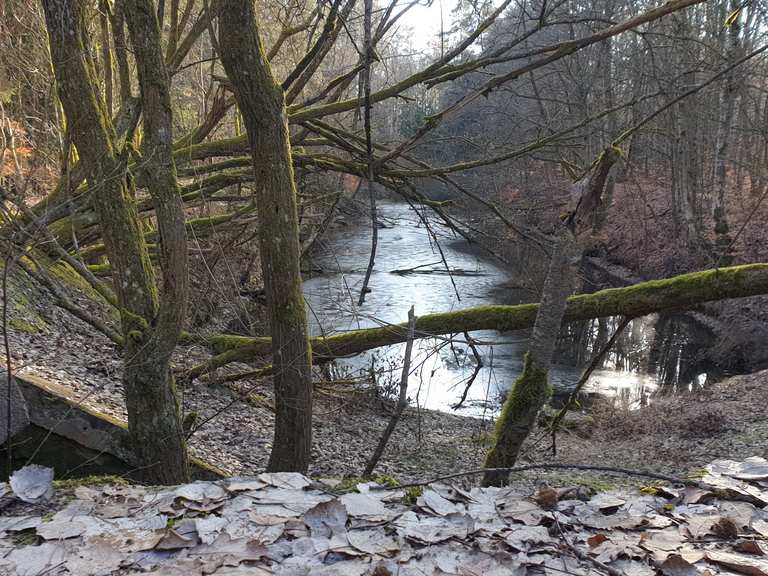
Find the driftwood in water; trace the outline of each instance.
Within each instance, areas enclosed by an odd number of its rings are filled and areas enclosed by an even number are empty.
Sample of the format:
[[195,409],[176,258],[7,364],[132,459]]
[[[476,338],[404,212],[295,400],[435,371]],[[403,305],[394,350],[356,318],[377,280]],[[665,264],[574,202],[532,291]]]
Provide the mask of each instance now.
[[435,275],[464,276],[462,277],[488,276],[488,273],[476,270],[471,270],[456,268],[451,269],[439,268],[425,268],[425,266],[430,266],[431,264],[416,266],[412,268],[391,270],[390,273],[403,276],[412,274]]

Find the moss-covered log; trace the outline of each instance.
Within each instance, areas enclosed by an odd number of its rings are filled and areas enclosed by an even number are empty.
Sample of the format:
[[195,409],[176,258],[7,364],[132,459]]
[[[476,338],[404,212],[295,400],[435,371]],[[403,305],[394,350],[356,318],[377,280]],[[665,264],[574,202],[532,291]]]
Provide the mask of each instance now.
[[[569,297],[564,322],[619,315],[637,317],[660,311],[690,309],[706,302],[768,294],[768,263],[753,264],[695,272],[667,279],[649,281],[626,287],[608,289],[593,293]],[[489,305],[442,313],[427,314],[419,317],[416,324],[416,338],[424,338],[480,330],[510,331],[531,328],[534,323],[539,305],[534,303],[519,305]],[[406,342],[408,328],[404,323],[382,327],[358,330],[321,338],[311,338],[312,349],[316,358],[331,358],[355,354],[379,347]],[[254,356],[269,355],[271,348],[271,338],[218,335],[204,339],[217,355],[217,365],[221,366],[230,362],[251,360]],[[190,343],[198,339],[188,334],[184,341]]]

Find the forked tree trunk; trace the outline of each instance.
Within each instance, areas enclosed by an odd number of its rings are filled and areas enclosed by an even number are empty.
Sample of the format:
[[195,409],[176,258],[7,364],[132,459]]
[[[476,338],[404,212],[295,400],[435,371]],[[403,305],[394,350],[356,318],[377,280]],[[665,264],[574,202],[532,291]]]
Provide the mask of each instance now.
[[[187,458],[179,411],[170,371],[169,358],[179,332],[186,291],[186,259],[182,258],[164,271],[165,288],[164,311],[159,316],[159,297],[151,264],[126,175],[127,156],[116,136],[99,91],[95,73],[85,52],[82,34],[85,28],[78,0],[43,0],[51,52],[59,94],[70,127],[72,140],[81,158],[89,185],[94,191],[94,203],[99,219],[121,311],[121,325],[125,340],[123,379],[131,438],[138,462],[147,481],[162,484],[174,484],[188,480]],[[176,195],[175,188],[150,187],[158,210],[158,223],[162,232],[164,265],[177,257],[180,249],[185,253],[183,215],[177,212],[171,197]],[[154,86],[145,75],[140,79],[145,100],[145,127],[148,146],[157,139],[171,138],[171,133],[161,131],[170,127],[169,117],[157,123],[157,106],[163,107],[162,87]],[[141,22],[136,30],[143,28],[149,30],[142,42],[159,43],[159,30]],[[151,67],[155,62],[140,62],[151,45],[145,45],[135,53],[139,69]],[[166,165],[158,170],[166,185],[175,173]],[[164,163],[162,150],[152,162]],[[169,108],[158,113],[164,117],[170,114]],[[158,82],[168,81],[160,77]]]
[[311,358],[300,272],[300,249],[296,194],[285,104],[283,91],[272,73],[260,39],[252,2],[248,0],[222,0],[219,21],[219,42],[221,59],[232,85],[247,132],[256,178],[260,252],[272,339],[276,417],[273,447],[268,466],[269,471],[307,471],[311,452],[312,400]]
[[126,0],[126,20],[131,38],[141,93],[144,133],[142,161],[139,170],[153,201],[160,240],[160,261],[163,278],[163,288],[159,303],[152,316],[151,328],[146,331],[141,348],[126,365],[124,379],[129,416],[129,430],[142,462],[151,462],[160,455],[169,470],[150,473],[152,478],[163,481],[182,482],[188,479],[188,462],[179,404],[170,362],[184,323],[188,292],[188,263],[184,207],[179,190],[173,156],[173,123],[170,93],[170,81],[162,51],[160,29],[153,0]]

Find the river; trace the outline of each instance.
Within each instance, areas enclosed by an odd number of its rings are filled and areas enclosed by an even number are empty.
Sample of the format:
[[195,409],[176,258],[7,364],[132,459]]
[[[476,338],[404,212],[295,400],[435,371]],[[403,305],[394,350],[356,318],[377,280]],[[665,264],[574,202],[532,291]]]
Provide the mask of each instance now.
[[[356,306],[370,252],[370,220],[361,216],[342,215],[313,250],[304,286],[312,335],[322,335],[406,321],[409,307],[414,306],[417,315],[489,304],[512,304],[530,301],[530,293],[504,287],[516,284],[513,274],[489,255],[471,247],[425,213],[418,215],[407,203],[385,202],[378,205],[380,227],[375,265],[364,304]],[[425,339],[415,341],[408,392],[412,405],[452,412],[473,374],[477,373],[458,413],[476,415],[497,409],[499,394],[508,389],[521,370],[528,335],[525,331],[501,334],[492,331],[471,333],[483,364],[477,371],[475,357],[462,334],[451,343],[444,339]],[[633,321],[602,367],[595,371],[584,389],[588,393],[614,397],[632,407],[645,404],[660,387],[689,390],[703,384],[708,376],[696,366],[686,366],[687,352],[699,344],[700,330],[691,330],[691,321],[682,315],[660,318],[654,315]],[[562,397],[577,383],[584,364],[617,322],[611,319],[573,324],[564,331],[550,375],[556,398]],[[336,361],[337,373],[352,375],[376,373],[377,383],[394,391],[399,383],[404,344]],[[447,275],[445,263],[458,274]]]

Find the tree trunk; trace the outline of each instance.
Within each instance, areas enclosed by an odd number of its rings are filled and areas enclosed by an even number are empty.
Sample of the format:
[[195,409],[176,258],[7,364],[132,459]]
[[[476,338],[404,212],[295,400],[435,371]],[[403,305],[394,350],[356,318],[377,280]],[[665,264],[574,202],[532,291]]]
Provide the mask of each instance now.
[[[715,221],[716,251],[721,260],[729,257],[725,252],[731,244],[726,211],[727,173],[727,163],[731,148],[732,140],[732,129],[739,92],[738,91],[739,83],[736,78],[736,70],[728,73],[723,84],[719,99],[719,113],[714,161],[714,176],[713,180],[714,188],[712,213]],[[740,16],[737,16],[727,29],[727,46],[725,46],[726,62],[731,63],[739,59],[741,55]],[[729,10],[734,13],[741,9],[741,4],[736,0],[731,0]]]
[[260,252],[272,338],[271,347],[273,355],[276,415],[274,442],[268,466],[269,471],[307,471],[311,452],[312,402],[311,359],[299,265],[300,249],[296,194],[284,96],[282,89],[273,76],[260,39],[252,4],[249,0],[223,0],[221,4],[219,42],[222,62],[230,79],[246,129],[251,150],[256,181],[259,186],[258,207]]
[[[551,389],[548,382],[548,371],[567,304],[567,299],[572,289],[575,276],[575,258],[581,255],[574,237],[569,233],[564,233],[555,248],[550,264],[532,334],[530,348],[525,358],[523,372],[514,383],[505,401],[496,425],[496,441],[485,462],[485,468],[499,468],[513,466],[524,442],[535,423],[538,413],[551,394]],[[510,474],[504,472],[486,472],[483,479],[483,486],[502,485]]]
[[[672,161],[673,200],[674,220],[677,234],[681,236],[687,245],[693,244],[699,237],[697,217],[698,213],[697,208],[701,200],[699,172],[700,168],[698,114],[696,108],[692,104],[698,96],[694,95],[690,100],[681,101],[672,109],[676,112],[673,116]],[[668,56],[672,62],[673,73],[679,76],[677,89],[678,93],[683,93],[691,86],[696,84],[696,75],[695,54],[691,54],[689,49],[670,49]],[[688,37],[691,33],[691,26],[689,14],[682,14],[673,24],[672,33],[681,37]]]
[[120,104],[122,108],[131,98],[131,91],[130,70],[128,60],[128,52],[125,35],[124,25],[125,21],[124,6],[124,0],[115,0],[112,10],[111,21],[112,33],[115,52],[115,58],[117,65],[118,78],[120,94]]
[[[582,241],[578,234],[592,231],[598,216],[601,199],[612,166],[618,159],[618,152],[612,148],[603,152],[593,172],[586,180],[575,185],[575,191],[579,191],[574,208],[564,221],[559,231],[550,263],[533,329],[528,353],[525,358],[523,372],[512,386],[496,424],[496,443],[486,457],[485,467],[490,469],[507,468],[514,465],[524,442],[532,430],[539,412],[552,393],[548,381],[548,372],[575,279],[582,252]],[[482,480],[483,486],[499,486],[505,483],[510,474],[502,471],[487,471]]]
[[[183,301],[179,301],[169,316],[166,310],[158,316],[159,300],[154,275],[126,175],[127,156],[120,146],[100,95],[94,71],[85,54],[82,32],[85,28],[77,0],[43,0],[52,57],[60,98],[71,128],[71,135],[85,169],[88,182],[94,192],[94,207],[98,213],[121,313],[121,325],[125,340],[124,385],[130,432],[137,461],[147,482],[174,484],[188,480],[187,458],[179,411],[169,365],[170,354],[176,342],[172,335],[180,332],[179,312],[183,313]],[[167,205],[172,190],[156,198],[160,228],[170,236],[162,243],[177,244],[176,223],[162,221],[174,211]],[[186,275],[178,273],[183,264],[175,263],[172,270],[164,276],[170,291],[167,298],[184,299]],[[148,142],[155,137],[156,127],[145,117]],[[157,94],[143,83],[141,92],[150,101]],[[175,253],[164,248],[163,254]],[[148,102],[150,111],[156,103]]]
[[[603,97],[603,109],[612,109],[615,105],[614,54],[614,38],[608,38],[600,47],[600,63],[601,69],[600,80],[602,85]],[[595,231],[601,231],[608,217],[608,213],[613,200],[615,180],[623,178],[609,174],[605,187],[600,205],[595,217]],[[610,114],[605,119],[604,141],[611,142],[616,138],[618,133],[617,118],[615,114]],[[604,17],[609,21],[613,20],[616,6],[614,0],[607,0]]]
[[[187,249],[184,206],[179,192],[173,155],[173,123],[170,93],[170,80],[162,53],[160,30],[152,0],[126,0],[126,19],[131,37],[141,92],[144,131],[143,160],[139,170],[153,200],[159,235],[163,291],[143,346],[126,366],[124,378],[128,400],[136,405],[136,411],[129,410],[129,429],[135,445],[144,453],[141,461],[149,461],[160,456],[175,471],[154,476],[159,480],[186,481],[188,464],[180,413],[170,361],[184,322],[188,291]],[[158,450],[157,437],[163,438],[164,449],[161,454],[152,454]],[[146,403],[157,402],[155,408],[149,408]]]

